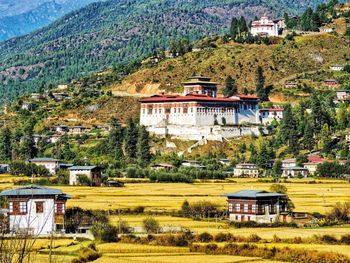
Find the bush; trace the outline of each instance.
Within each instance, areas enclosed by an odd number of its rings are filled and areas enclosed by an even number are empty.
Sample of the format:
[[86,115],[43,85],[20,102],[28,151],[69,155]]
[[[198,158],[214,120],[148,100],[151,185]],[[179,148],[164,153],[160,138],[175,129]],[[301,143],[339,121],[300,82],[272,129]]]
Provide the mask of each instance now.
[[212,241],[213,240],[213,236],[210,234],[206,232],[202,233],[197,237],[197,238],[199,242],[203,242],[207,243]]
[[340,238],[340,242],[343,244],[345,244],[350,245],[350,234],[346,234],[348,235],[344,235]]
[[325,235],[321,236],[320,240],[324,243],[329,244],[335,244],[337,243],[337,239],[333,236],[329,235]]
[[346,202],[344,203],[337,203],[327,215],[327,219],[331,221],[344,222],[348,222],[350,217],[350,202]]
[[78,258],[72,260],[71,263],[82,263],[89,262],[97,260],[101,256],[97,251],[95,246],[90,244],[89,247],[85,248],[83,248],[79,251]]
[[143,226],[146,232],[149,233],[158,233],[160,231],[160,227],[159,223],[156,219],[152,217],[148,217],[143,220]]
[[84,174],[77,174],[78,180],[78,184],[84,186],[90,186],[92,185],[92,181]]
[[118,239],[118,229],[114,226],[109,224],[105,224],[98,223],[94,224],[90,231],[92,232],[95,238],[95,239],[100,240],[104,242],[116,242]]

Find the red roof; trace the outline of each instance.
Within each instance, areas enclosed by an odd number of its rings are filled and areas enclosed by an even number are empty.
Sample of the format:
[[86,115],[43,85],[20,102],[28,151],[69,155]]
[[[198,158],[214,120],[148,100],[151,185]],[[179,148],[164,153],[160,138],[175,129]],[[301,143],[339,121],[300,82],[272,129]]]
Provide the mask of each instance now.
[[214,102],[235,102],[243,100],[249,100],[255,99],[253,100],[258,100],[258,97],[252,96],[241,95],[237,95],[237,97],[223,98],[225,97],[218,98],[208,97],[210,96],[199,94],[189,94],[185,96],[175,95],[155,95],[151,97],[147,98],[140,99],[140,102],[146,103],[151,102],[166,102],[187,101],[193,101]]
[[262,108],[264,109],[260,109],[260,111],[284,111],[284,108]]
[[308,161],[311,163],[322,163],[326,161],[327,160],[317,155],[311,155],[309,156],[308,157]]

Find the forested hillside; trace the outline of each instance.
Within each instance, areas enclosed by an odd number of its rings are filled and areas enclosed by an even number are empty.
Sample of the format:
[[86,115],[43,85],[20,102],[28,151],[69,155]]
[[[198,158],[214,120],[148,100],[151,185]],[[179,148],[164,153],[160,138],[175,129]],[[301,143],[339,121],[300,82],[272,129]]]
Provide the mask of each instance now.
[[[27,36],[16,38],[0,44],[0,58],[2,62],[0,67],[1,95],[2,102],[12,98],[26,91],[37,90],[39,86],[59,83],[67,81],[113,65],[138,60],[150,54],[157,49],[167,47],[171,39],[186,38],[193,40],[209,35],[217,34],[226,30],[232,16],[244,16],[250,20],[255,16],[266,15],[281,16],[284,11],[294,14],[299,12],[309,5],[311,1],[290,1],[284,0],[268,1],[238,0],[192,1],[186,2],[178,0],[172,1],[144,0],[112,0],[105,2],[92,4],[78,11],[69,14],[49,26]],[[311,4],[315,5],[324,1],[318,0],[313,0]]]

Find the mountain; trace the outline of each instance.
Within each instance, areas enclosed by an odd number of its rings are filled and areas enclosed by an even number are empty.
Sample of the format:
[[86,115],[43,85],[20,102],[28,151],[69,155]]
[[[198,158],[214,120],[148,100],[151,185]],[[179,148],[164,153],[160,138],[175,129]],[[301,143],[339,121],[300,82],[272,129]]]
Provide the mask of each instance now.
[[323,0],[302,1],[280,0],[205,0],[201,1],[165,0],[112,0],[104,2],[93,3],[77,11],[74,11],[48,26],[35,32],[22,37],[14,38],[0,44],[0,81],[1,85],[0,90],[1,98],[3,102],[21,93],[36,90],[42,85],[56,84],[62,82],[66,82],[113,65],[138,60],[150,54],[157,48],[166,48],[170,40],[176,38],[187,38],[194,40],[207,36],[218,34],[226,31],[230,20],[234,16],[239,16],[243,15],[250,19],[257,15],[281,16],[286,11],[292,14],[297,14],[307,7],[319,4]]
[[26,34],[49,24],[66,14],[98,0],[63,0],[59,1],[45,0],[38,0],[28,1],[24,0],[18,1],[4,0],[0,0],[0,41],[6,40],[10,38]]

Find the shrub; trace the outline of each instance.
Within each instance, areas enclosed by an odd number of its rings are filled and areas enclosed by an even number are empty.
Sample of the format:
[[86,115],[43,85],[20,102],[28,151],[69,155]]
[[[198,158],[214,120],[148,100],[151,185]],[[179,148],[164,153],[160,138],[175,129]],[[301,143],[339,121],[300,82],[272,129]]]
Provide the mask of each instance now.
[[72,263],[82,263],[94,261],[98,259],[101,255],[98,253],[94,244],[90,244],[87,248],[83,248],[79,251],[78,258],[73,259],[71,262]]
[[139,206],[135,207],[133,211],[135,212],[133,213],[140,214],[144,213],[145,207],[144,206]]
[[149,233],[158,233],[160,231],[160,227],[159,223],[156,219],[152,217],[148,217],[143,220],[143,226],[146,232]]
[[100,240],[104,242],[116,242],[118,239],[118,231],[116,227],[112,225],[108,224],[107,224],[95,223],[91,229],[91,230],[95,238],[95,239]]
[[231,234],[228,233],[228,234],[220,232],[221,233],[219,233],[215,235],[215,239],[213,239],[217,242],[225,242],[230,240],[231,238]]
[[350,202],[346,202],[344,203],[337,203],[327,215],[327,219],[331,221],[346,222],[348,222],[350,217]]
[[197,238],[199,242],[205,242],[207,243],[212,241],[213,240],[213,236],[210,234],[206,232],[202,233],[197,237]]
[[79,185],[86,186],[91,186],[92,183],[90,179],[84,174],[77,174],[78,182]]
[[348,235],[344,235],[340,238],[340,242],[343,244],[345,244],[350,245],[350,234],[346,234]]
[[329,235],[325,235],[321,236],[320,240],[324,243],[330,244],[334,244],[337,243],[337,239],[333,236]]

